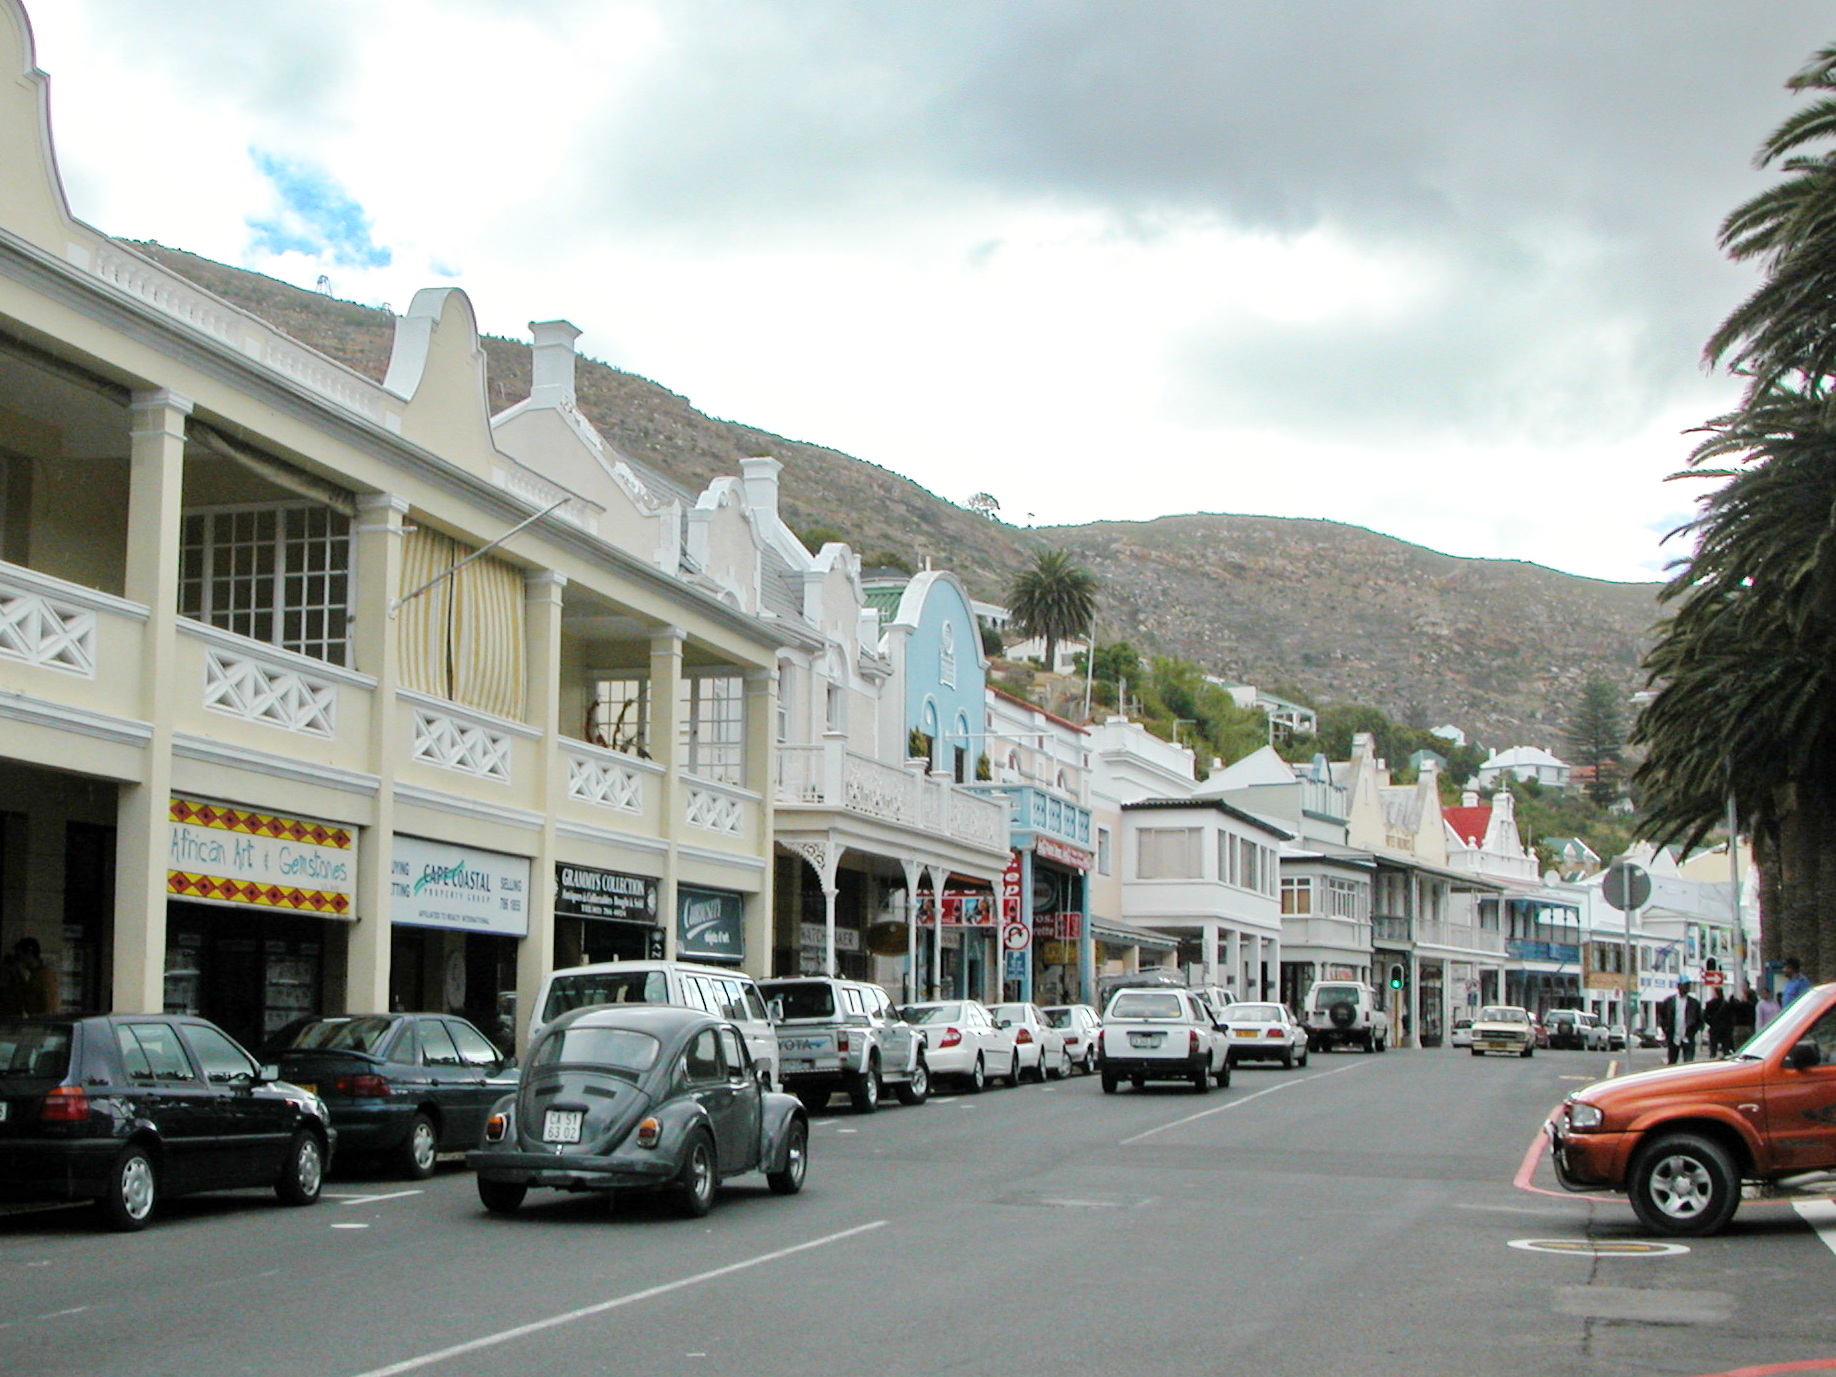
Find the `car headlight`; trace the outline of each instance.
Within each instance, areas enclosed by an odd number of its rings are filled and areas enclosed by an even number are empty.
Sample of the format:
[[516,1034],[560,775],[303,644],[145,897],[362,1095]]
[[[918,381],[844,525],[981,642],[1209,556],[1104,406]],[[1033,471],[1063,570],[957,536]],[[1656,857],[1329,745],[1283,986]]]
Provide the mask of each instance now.
[[1586,1102],[1573,1102],[1569,1109],[1569,1122],[1572,1129],[1579,1131],[1598,1129],[1604,1121],[1604,1113],[1599,1106]]

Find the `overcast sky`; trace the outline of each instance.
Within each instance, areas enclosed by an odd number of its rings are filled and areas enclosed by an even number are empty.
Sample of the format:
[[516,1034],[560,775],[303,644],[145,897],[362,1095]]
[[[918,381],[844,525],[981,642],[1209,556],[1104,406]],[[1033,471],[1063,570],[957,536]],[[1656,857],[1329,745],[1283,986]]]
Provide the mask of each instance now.
[[1770,180],[1750,166],[1754,147],[1796,104],[1782,82],[1836,32],[1836,8],[1787,0],[1326,1],[1231,3],[895,0],[659,3],[606,0],[37,0],[32,9],[64,179],[77,214],[109,233],[158,241],[399,311],[421,285],[464,286],[487,330],[523,338],[528,320],[567,317],[584,331],[581,350],[686,394],[701,410],[871,459],[957,502],[987,490],[1016,523],[1069,523],[1200,510],[1337,518],[1459,554],[1521,558],[1610,579],[1655,578],[1677,548],[1659,539],[1689,514],[1693,487],[1662,481],[1688,454],[1687,429],[1727,406],[1735,391],[1700,367],[1701,341],[1754,282],[1713,247],[1720,217]]

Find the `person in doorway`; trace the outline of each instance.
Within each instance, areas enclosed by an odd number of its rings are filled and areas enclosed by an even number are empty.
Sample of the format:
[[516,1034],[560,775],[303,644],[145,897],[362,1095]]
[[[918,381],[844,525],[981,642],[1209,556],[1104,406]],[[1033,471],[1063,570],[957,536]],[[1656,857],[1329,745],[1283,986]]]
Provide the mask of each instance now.
[[1733,1003],[1725,998],[1720,987],[1715,987],[1703,1008],[1703,1021],[1707,1031],[1708,1055],[1712,1058],[1724,1056],[1732,1050],[1733,1024]]
[[1768,990],[1757,998],[1754,1005],[1754,1031],[1758,1032],[1778,1017],[1781,1011],[1779,1000]]
[[1702,1025],[1702,1010],[1700,1002],[1692,995],[1690,979],[1683,977],[1678,979],[1676,991],[1659,1002],[1657,1012],[1659,1027],[1665,1044],[1668,1064],[1694,1061],[1695,1042]]
[[36,938],[27,936],[19,939],[4,961],[4,972],[0,979],[0,1012],[17,1015],[32,1015],[56,1012],[59,1003],[56,973],[43,961],[40,945]]
[[1783,970],[1786,980],[1780,992],[1779,1001],[1781,1010],[1789,1007],[1800,996],[1807,992],[1811,987],[1811,981],[1804,975],[1797,957],[1787,957],[1783,963]]

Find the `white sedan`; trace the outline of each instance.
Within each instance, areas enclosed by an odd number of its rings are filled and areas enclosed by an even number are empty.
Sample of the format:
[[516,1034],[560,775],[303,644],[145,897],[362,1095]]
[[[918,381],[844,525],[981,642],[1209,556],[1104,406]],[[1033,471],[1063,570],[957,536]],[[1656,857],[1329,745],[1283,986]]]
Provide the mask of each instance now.
[[1096,1072],[1100,1055],[1101,1020],[1093,1006],[1075,1005],[1046,1007],[1042,1011],[1048,1023],[1062,1033],[1070,1062],[1088,1075]]
[[1449,1036],[1450,1046],[1454,1048],[1471,1047],[1473,1038],[1473,1019],[1467,1016],[1461,1016],[1454,1019]]
[[1030,1003],[1002,1003],[989,1008],[997,1027],[1013,1035],[1016,1048],[1016,1061],[1021,1075],[1029,1072],[1038,1080],[1063,1078],[1070,1075],[1072,1068],[1063,1033],[1053,1026],[1039,1007]]
[[1250,1060],[1277,1060],[1285,1067],[1306,1066],[1308,1059],[1308,1034],[1284,1006],[1277,1003],[1244,1003],[1229,1004],[1219,1012],[1218,1020],[1225,1030],[1228,1057],[1233,1065]]
[[932,1078],[945,1077],[961,1080],[971,1092],[980,1092],[990,1079],[1005,1078],[1009,1085],[1018,1084],[1019,1058],[1012,1029],[999,1029],[988,1009],[972,1000],[919,1002],[898,1007],[902,1020],[921,1029],[926,1040],[926,1059]]

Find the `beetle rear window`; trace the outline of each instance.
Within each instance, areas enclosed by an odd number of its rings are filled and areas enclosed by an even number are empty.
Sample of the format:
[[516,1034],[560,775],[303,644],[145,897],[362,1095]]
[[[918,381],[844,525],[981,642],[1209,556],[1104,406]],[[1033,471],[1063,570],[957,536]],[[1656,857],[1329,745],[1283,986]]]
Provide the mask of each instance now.
[[654,1065],[661,1049],[658,1040],[648,1034],[628,1029],[575,1026],[550,1034],[541,1041],[531,1059],[531,1066],[560,1064],[601,1066],[628,1073],[641,1073]]
[[0,1076],[16,1078],[43,1078],[62,1080],[69,1069],[70,1026],[59,1024],[42,1024],[12,1020],[0,1020]]

